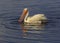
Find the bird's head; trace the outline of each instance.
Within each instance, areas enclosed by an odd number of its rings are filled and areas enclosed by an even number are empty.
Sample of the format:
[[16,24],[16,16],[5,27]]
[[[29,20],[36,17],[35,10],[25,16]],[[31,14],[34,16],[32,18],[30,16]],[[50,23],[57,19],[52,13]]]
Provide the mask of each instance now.
[[28,10],[29,9],[25,8],[24,9],[21,16],[20,17],[18,21],[19,22],[25,21],[24,20],[24,19],[28,12]]

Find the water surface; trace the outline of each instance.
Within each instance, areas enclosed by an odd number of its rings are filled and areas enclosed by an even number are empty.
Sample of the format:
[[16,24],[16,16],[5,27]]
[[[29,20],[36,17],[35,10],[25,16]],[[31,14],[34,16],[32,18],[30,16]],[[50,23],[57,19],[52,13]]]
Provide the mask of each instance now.
[[[0,0],[0,43],[60,43],[60,0],[24,0],[26,1],[22,0]],[[18,18],[19,18],[21,14],[23,9],[27,7],[29,9],[30,13],[30,15],[33,15],[39,13],[45,14],[45,15],[48,19],[48,23],[46,25],[42,26],[28,26],[20,25],[18,22]],[[37,29],[39,30],[34,30]]]

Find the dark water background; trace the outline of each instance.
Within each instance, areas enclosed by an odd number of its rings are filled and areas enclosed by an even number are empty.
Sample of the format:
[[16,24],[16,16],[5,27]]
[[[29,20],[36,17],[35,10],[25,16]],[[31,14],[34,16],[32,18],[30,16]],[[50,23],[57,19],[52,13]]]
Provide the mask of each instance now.
[[[0,0],[0,43],[60,43],[60,0]],[[17,23],[19,22],[17,22],[19,17],[20,17],[21,14],[23,9],[27,7],[29,9],[30,13],[30,15],[37,14],[37,13],[41,13],[45,14],[45,15],[48,19],[48,23],[47,23],[42,30],[41,26],[29,26],[31,27],[27,26],[26,27],[22,26],[19,26],[21,25]],[[41,28],[41,29],[37,31],[38,30],[31,30],[33,31],[29,30],[25,32],[22,31],[25,31],[21,29],[23,28],[27,28],[30,29],[28,28],[33,29],[37,28],[35,29],[40,28]]]

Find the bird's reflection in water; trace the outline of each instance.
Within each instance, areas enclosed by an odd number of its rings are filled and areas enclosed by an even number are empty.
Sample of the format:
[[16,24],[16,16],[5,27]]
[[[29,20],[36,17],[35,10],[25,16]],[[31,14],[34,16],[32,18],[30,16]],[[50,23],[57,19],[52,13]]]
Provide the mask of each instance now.
[[41,33],[44,33],[42,32],[44,29],[44,24],[38,25],[32,25],[20,24],[20,26],[22,30],[23,34],[22,33],[22,38],[31,39],[39,39]]

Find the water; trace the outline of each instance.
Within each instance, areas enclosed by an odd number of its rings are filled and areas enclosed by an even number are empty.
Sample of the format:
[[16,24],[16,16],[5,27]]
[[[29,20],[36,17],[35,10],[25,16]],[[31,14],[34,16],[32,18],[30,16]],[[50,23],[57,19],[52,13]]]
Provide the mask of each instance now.
[[[60,0],[24,0],[26,1],[22,0],[0,0],[0,43],[60,43]],[[48,23],[46,25],[38,26],[25,26],[18,23],[18,18],[19,18],[21,14],[23,9],[27,7],[29,9],[30,13],[30,15],[35,15],[33,14],[41,13],[45,14],[45,15],[48,19]],[[39,30],[36,30],[37,29]]]

